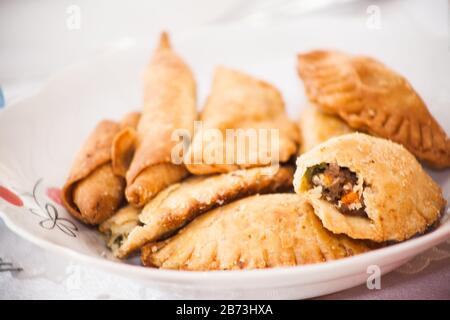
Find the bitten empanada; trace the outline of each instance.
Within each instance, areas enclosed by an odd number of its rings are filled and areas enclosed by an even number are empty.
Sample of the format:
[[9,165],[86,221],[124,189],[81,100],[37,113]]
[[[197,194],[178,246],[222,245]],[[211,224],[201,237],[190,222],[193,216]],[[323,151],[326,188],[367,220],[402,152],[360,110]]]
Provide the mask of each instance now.
[[[206,102],[201,116],[202,127],[197,130],[188,152],[185,157],[185,163],[188,170],[194,174],[206,174],[232,171],[247,168],[281,163],[286,162],[298,152],[299,134],[297,126],[288,117],[285,111],[282,97],[279,91],[270,84],[234,70],[223,67],[217,67],[214,77],[211,92]],[[239,143],[238,139],[228,138],[227,133],[238,134],[245,138]],[[219,136],[215,135],[216,131]]]
[[264,167],[233,171],[233,172],[215,175],[191,177],[179,183],[170,186],[163,190],[144,207],[139,217],[140,225],[133,229],[128,237],[124,238],[116,255],[122,258],[147,243],[157,241],[180,228],[199,215],[213,208],[243,197],[259,193],[265,193],[281,191],[286,191],[292,188],[294,168],[286,166],[277,168]]
[[302,155],[298,159],[294,182],[295,191],[307,197],[325,227],[335,233],[342,233],[356,239],[368,239],[378,242],[391,241],[402,241],[423,232],[437,221],[446,203],[440,188],[424,170],[412,154],[399,144],[387,140],[358,133],[353,133],[330,139]]
[[344,235],[335,235],[324,228],[319,219],[315,215],[312,208],[302,197],[295,194],[270,194],[252,196],[215,209],[203,215],[192,222],[173,237],[163,242],[150,244],[143,247],[141,253],[141,259],[144,265],[169,269],[176,269],[200,271],[215,270],[248,269],[290,266],[322,262],[347,257],[368,251],[369,247],[364,242],[351,239]]
[[338,117],[324,112],[314,106],[309,104],[303,111],[300,118],[300,124],[299,122],[301,139],[300,148],[300,154],[308,151],[317,145],[333,137],[354,132],[354,130]]
[[[194,122],[197,116],[196,105],[196,86],[191,70],[171,48],[167,34],[163,33],[158,47],[155,51],[144,76],[144,104],[143,111],[138,124],[136,132],[128,130],[124,136],[120,136],[121,140],[119,145],[123,148],[125,154],[122,158],[126,168],[127,154],[134,153],[130,166],[126,174],[127,185],[126,190],[126,197],[129,203],[137,207],[142,207],[160,191],[169,185],[180,180],[188,174],[184,165],[174,163],[171,152],[177,143],[172,136],[177,129],[192,133]],[[118,169],[119,174],[125,170]]]
[[106,243],[108,247],[112,250],[113,254],[117,256],[120,246],[124,240],[129,234],[139,223],[139,216],[140,210],[130,205],[127,205],[119,210],[111,217],[99,225],[99,231],[103,233],[106,239]]
[[444,131],[430,113],[423,101],[405,78],[390,69],[376,60],[365,56],[354,56],[336,51],[314,51],[298,55],[298,72],[304,83],[308,99],[324,110],[339,115],[353,128],[403,144],[410,151],[418,158],[437,168],[445,168],[450,166],[450,140]]

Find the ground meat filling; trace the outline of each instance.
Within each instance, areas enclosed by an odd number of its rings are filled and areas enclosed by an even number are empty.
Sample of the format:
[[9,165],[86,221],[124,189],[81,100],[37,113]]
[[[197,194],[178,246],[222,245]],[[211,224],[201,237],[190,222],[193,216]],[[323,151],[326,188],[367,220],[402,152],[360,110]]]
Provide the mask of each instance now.
[[362,193],[364,186],[358,179],[357,174],[344,167],[340,167],[336,164],[323,164],[313,168],[310,176],[311,178],[310,182],[313,188],[320,188],[321,192],[321,198],[335,205],[341,213],[353,216],[368,217],[365,208],[363,193]]

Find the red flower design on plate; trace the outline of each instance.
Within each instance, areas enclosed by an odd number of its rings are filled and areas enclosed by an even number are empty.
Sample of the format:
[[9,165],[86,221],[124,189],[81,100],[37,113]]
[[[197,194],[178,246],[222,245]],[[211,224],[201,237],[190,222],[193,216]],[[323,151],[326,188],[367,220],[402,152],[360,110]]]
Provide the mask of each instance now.
[[18,207],[22,207],[23,205],[23,201],[14,193],[5,187],[4,187],[0,185],[0,198],[2,198],[9,203],[13,205]]
[[51,187],[52,188],[47,188],[46,193],[48,197],[56,203],[60,205],[62,205],[61,196],[61,191],[59,188]]

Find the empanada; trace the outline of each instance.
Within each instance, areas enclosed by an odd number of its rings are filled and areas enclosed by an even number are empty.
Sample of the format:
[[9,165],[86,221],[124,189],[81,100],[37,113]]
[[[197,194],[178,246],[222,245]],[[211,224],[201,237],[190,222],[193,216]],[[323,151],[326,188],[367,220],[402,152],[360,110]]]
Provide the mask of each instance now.
[[136,112],[131,112],[123,117],[119,123],[113,121],[105,120],[99,123],[87,139],[81,150],[79,151],[70,171],[69,177],[62,190],[62,201],[66,209],[75,217],[85,223],[94,225],[102,222],[112,216],[121,205],[124,197],[125,182],[123,178],[115,174],[112,164],[112,147],[115,136],[122,130],[127,130],[135,127],[140,114]]
[[105,120],[100,122],[89,136],[81,149],[78,153],[71,168],[68,179],[62,189],[62,201],[64,206],[74,217],[83,222],[89,224],[96,224],[100,223],[111,216],[115,212],[122,202],[125,183],[122,178],[115,176],[112,170],[111,163],[111,147],[114,136],[120,131],[120,127],[119,123],[113,121]]
[[129,114],[123,118],[120,124],[122,129],[115,136],[113,140],[112,147],[112,167],[114,174],[119,176],[126,177],[126,173],[128,169],[132,159],[135,151],[136,131],[137,126],[139,122],[141,116],[141,112],[134,112]]
[[314,51],[298,55],[298,67],[299,75],[303,79],[307,95],[310,100],[325,111],[337,114],[341,117],[353,128],[403,144],[411,152],[420,159],[437,168],[445,168],[450,166],[450,140],[444,131],[430,113],[422,100],[406,79],[374,59],[363,56],[355,56],[335,51]]
[[178,269],[199,271],[214,270],[248,269],[291,266],[329,261],[354,255],[368,251],[369,247],[363,241],[353,240],[344,235],[335,235],[324,228],[313,212],[312,208],[301,196],[294,194],[270,194],[252,196],[215,209],[196,219],[173,237],[163,242],[150,244],[143,247],[141,253],[141,259],[144,265],[169,269]]
[[177,184],[172,185],[163,190],[144,207],[139,217],[141,225],[135,228],[123,242],[118,253],[118,257],[124,257],[134,250],[138,249],[148,242],[160,240],[164,236],[172,233],[180,228],[199,215],[215,207],[249,195],[288,190],[292,188],[293,168],[288,166],[278,168],[264,167],[242,170],[216,175],[191,177]]
[[308,151],[317,145],[333,137],[349,133],[354,132],[345,122],[338,117],[324,112],[320,110],[316,107],[310,104],[303,110],[300,119],[300,134],[301,138],[300,149],[300,154]]
[[[221,172],[228,172],[240,169],[286,162],[298,152],[299,134],[297,126],[287,116],[284,107],[284,103],[280,93],[276,88],[267,83],[240,72],[223,67],[218,67],[214,76],[211,92],[207,100],[201,116],[202,127],[196,132],[188,152],[185,157],[185,165],[192,174],[207,174]],[[241,134],[241,143],[235,138],[230,138],[229,133],[236,135]],[[219,136],[215,136],[216,131]]]
[[133,229],[139,224],[139,216],[140,210],[130,205],[127,205],[119,210],[111,217],[99,225],[99,231],[103,233],[106,239],[107,246],[111,249],[114,255],[118,255],[118,251],[122,243]]
[[325,227],[335,233],[342,233],[356,239],[367,239],[379,242],[388,241],[402,241],[423,232],[437,221],[446,203],[440,188],[424,170],[412,154],[399,144],[387,140],[358,133],[353,133],[330,139],[302,155],[298,159],[294,182],[295,191],[307,197]]
[[182,165],[174,164],[171,157],[172,148],[178,143],[171,138],[176,130],[183,130],[192,134],[194,122],[197,116],[196,105],[196,86],[191,69],[174,52],[170,46],[167,34],[163,33],[160,40],[159,46],[154,53],[144,77],[144,108],[138,124],[137,130],[134,134],[129,131],[123,138],[120,144],[123,148],[125,153],[122,159],[126,159],[131,150],[136,149],[126,176],[127,185],[126,190],[126,196],[129,203],[137,207],[142,207],[160,191],[169,185],[180,180],[187,175],[187,169]]

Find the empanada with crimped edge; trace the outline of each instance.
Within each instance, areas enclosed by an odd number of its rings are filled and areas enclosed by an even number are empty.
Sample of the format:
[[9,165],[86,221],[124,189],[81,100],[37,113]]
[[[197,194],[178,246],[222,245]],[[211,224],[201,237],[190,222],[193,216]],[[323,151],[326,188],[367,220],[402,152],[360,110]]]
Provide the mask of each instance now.
[[317,146],[298,158],[294,182],[295,191],[308,198],[325,227],[335,233],[342,233],[356,239],[367,239],[378,242],[391,241],[402,241],[425,231],[437,221],[446,203],[440,188],[424,170],[412,154],[401,145],[388,140],[358,133],[354,133],[333,138]]
[[141,252],[141,259],[144,265],[169,269],[175,269],[199,271],[214,270],[248,269],[290,266],[323,262],[355,255],[370,250],[365,242],[351,239],[344,235],[335,235],[324,228],[314,213],[312,208],[301,196],[294,194],[270,194],[252,196],[215,209],[199,217],[173,237],[165,241],[144,246]]
[[298,55],[298,72],[303,81],[309,100],[327,112],[338,114],[352,127],[380,137],[386,138],[402,144],[418,158],[437,168],[445,168],[450,166],[450,140],[444,131],[430,113],[423,101],[405,78],[374,59],[363,56],[353,56],[339,51],[313,51]]
[[162,191],[144,207],[139,217],[140,224],[133,229],[123,240],[116,252],[117,256],[123,258],[133,251],[138,249],[147,243],[157,241],[179,229],[199,215],[213,208],[243,197],[260,193],[278,192],[292,190],[292,184],[294,171],[293,167],[286,166],[284,167],[265,167],[234,171],[229,173],[215,175],[191,177],[179,183],[170,186]]
[[317,145],[333,137],[354,132],[354,130],[350,127],[341,119],[337,116],[323,112],[318,108],[310,104],[302,111],[299,123],[301,140],[300,147],[300,154],[308,151]]
[[[229,172],[235,170],[288,162],[298,152],[299,134],[296,124],[288,118],[281,93],[272,85],[249,75],[235,70],[220,66],[215,72],[210,95],[207,99],[201,115],[202,127],[198,128],[187,153],[184,158],[187,169],[194,174],[205,174]],[[244,143],[239,144],[239,133]],[[230,139],[229,133],[238,136]]]

